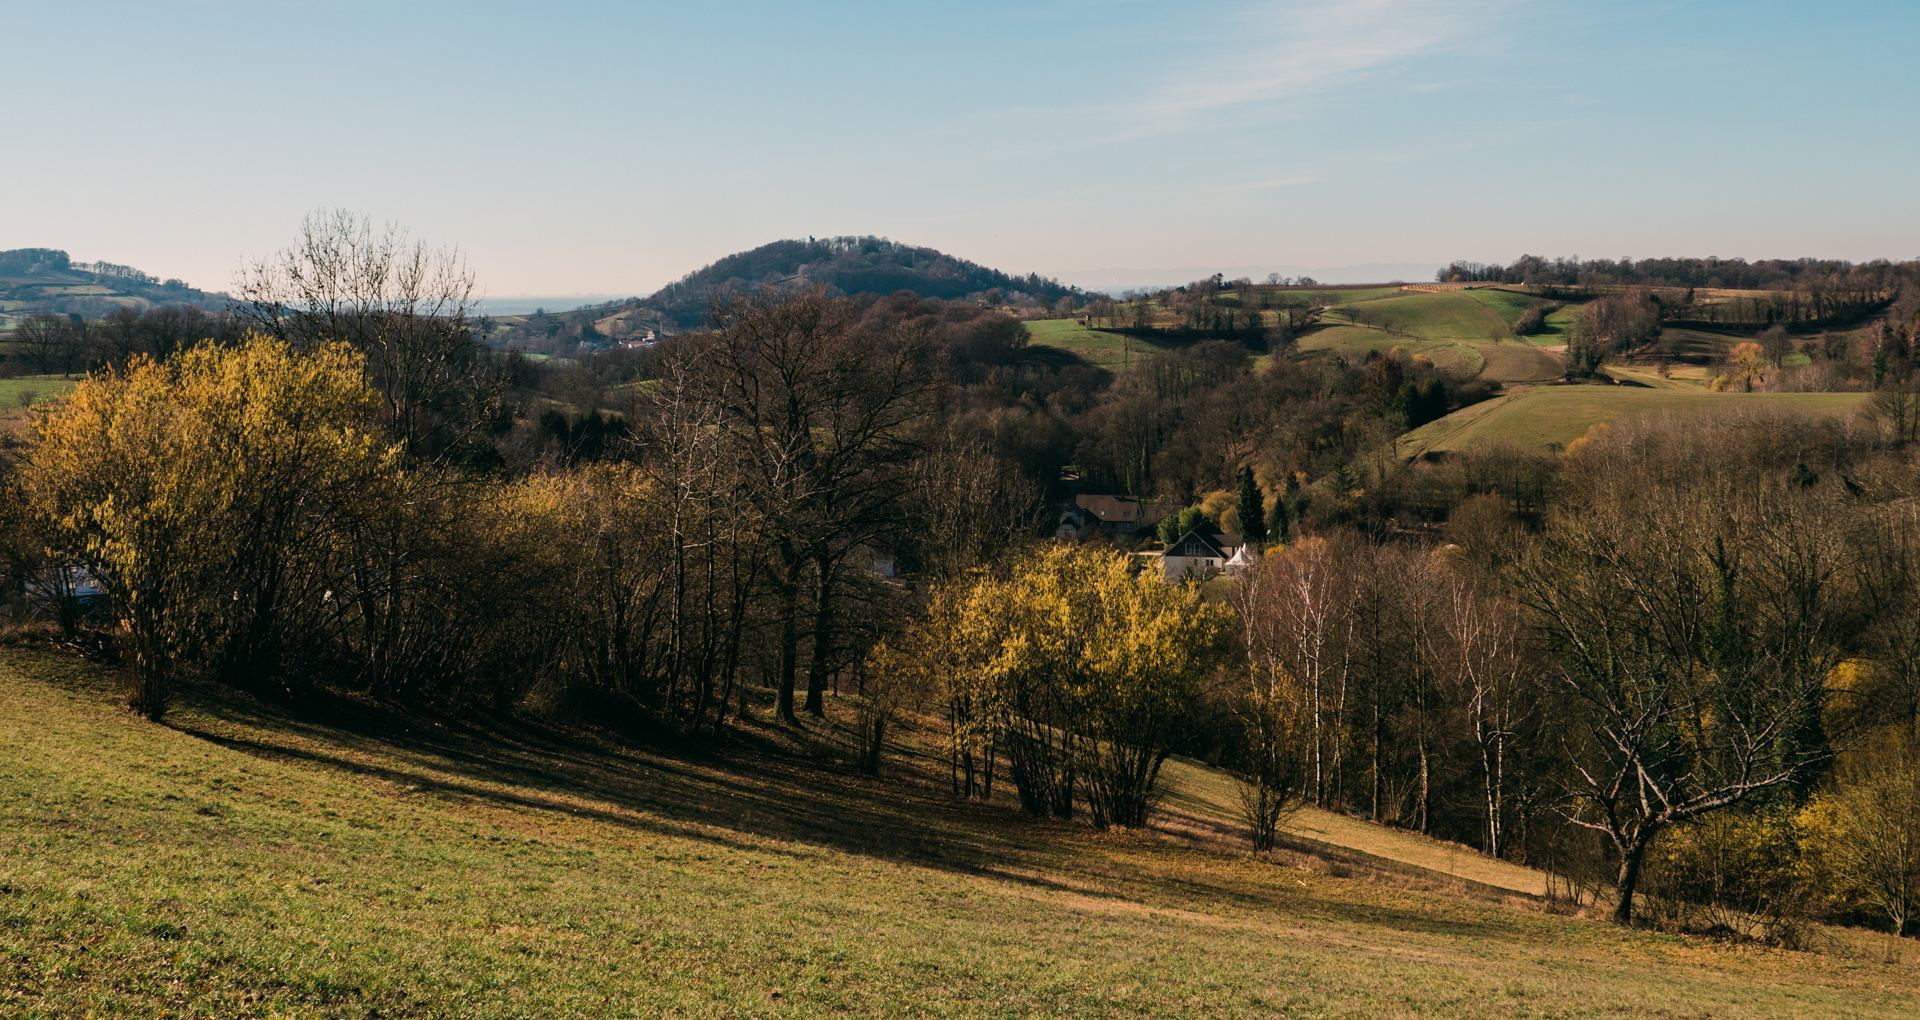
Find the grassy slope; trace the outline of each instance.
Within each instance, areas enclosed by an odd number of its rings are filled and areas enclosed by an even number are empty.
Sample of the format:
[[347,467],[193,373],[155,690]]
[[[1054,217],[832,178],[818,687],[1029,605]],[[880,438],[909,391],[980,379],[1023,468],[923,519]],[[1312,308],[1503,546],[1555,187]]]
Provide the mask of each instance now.
[[1510,327],[1518,321],[1528,308],[1548,303],[1543,300],[1515,292],[1482,288],[1461,292],[1490,309]]
[[1089,329],[1070,319],[1030,320],[1023,323],[1030,335],[1030,342],[1036,345],[1062,348],[1071,351],[1090,364],[1115,371],[1122,369],[1129,361],[1157,352],[1160,348],[1137,338],[1130,339],[1119,334]]
[[1391,334],[1379,329],[1345,325],[1332,325],[1316,329],[1302,335],[1298,341],[1301,351],[1334,351],[1351,362],[1359,362],[1374,350],[1385,352],[1399,346],[1412,354],[1427,356],[1438,367],[1460,377],[1472,376],[1481,371],[1485,363],[1482,352],[1473,346],[1444,341],[1432,341],[1416,336]]
[[958,807],[934,790],[741,751],[725,759],[610,752],[529,728],[481,745],[457,728],[414,723],[381,739],[191,707],[160,727],[113,710],[85,667],[30,652],[0,651],[0,928],[0,1014],[14,1016],[146,1015],[249,1017],[890,1016],[1693,1017],[1908,1017],[1920,1009],[1912,966],[1716,947],[1528,910],[1395,888],[1180,845],[1167,838],[1013,820],[1002,809]]
[[1715,393],[1682,384],[1668,388],[1588,386],[1552,386],[1531,388],[1471,406],[1406,434],[1399,440],[1399,454],[1410,457],[1431,451],[1472,449],[1504,441],[1525,448],[1571,443],[1597,423],[1643,413],[1684,412],[1747,405],[1783,407],[1821,414],[1848,414],[1862,404],[1866,396],[1858,393],[1823,393],[1753,394]]
[[1330,305],[1366,301],[1395,296],[1402,293],[1400,285],[1383,285],[1375,287],[1360,287],[1349,289],[1288,288],[1285,292],[1304,294],[1315,304]]
[[1554,331],[1523,339],[1514,337],[1508,327],[1534,299],[1502,292],[1460,291],[1441,293],[1413,293],[1330,309],[1328,321],[1338,323],[1358,307],[1378,325],[1381,314],[1391,318],[1394,334],[1380,329],[1334,324],[1303,336],[1302,349],[1334,349],[1351,359],[1373,349],[1386,349],[1396,345],[1431,358],[1438,366],[1459,377],[1474,376],[1505,383],[1539,382],[1557,378],[1564,369],[1557,357],[1533,349],[1565,339]]
[[[1465,879],[1496,888],[1537,896],[1546,894],[1547,876],[1542,872],[1484,856],[1470,848],[1420,836],[1412,832],[1376,825],[1338,813],[1303,805],[1286,825],[1292,838],[1358,852],[1369,857],[1442,876]],[[1223,771],[1175,758],[1165,766],[1161,824],[1177,831],[1218,828],[1221,841],[1246,847],[1239,832],[1236,783]]]
[[[1502,317],[1467,291],[1439,293],[1415,293],[1368,301],[1358,310],[1367,315],[1390,317],[1399,331],[1430,340],[1456,340],[1477,342],[1515,339]],[[1339,318],[1356,309],[1352,303],[1328,310],[1330,317]]]

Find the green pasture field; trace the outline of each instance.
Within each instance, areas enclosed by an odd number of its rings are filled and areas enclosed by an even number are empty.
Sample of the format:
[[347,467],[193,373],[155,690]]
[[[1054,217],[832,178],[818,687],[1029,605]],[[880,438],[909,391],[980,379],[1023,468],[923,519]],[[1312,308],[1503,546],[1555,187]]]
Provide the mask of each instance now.
[[1363,361],[1369,353],[1375,351],[1386,353],[1397,347],[1411,354],[1427,356],[1439,368],[1457,377],[1468,377],[1478,374],[1485,365],[1485,358],[1471,345],[1387,333],[1383,330],[1345,325],[1330,325],[1302,334],[1297,343],[1302,352],[1331,351],[1353,363]]
[[1572,335],[1575,320],[1584,312],[1581,305],[1571,305],[1547,314],[1544,320],[1544,331],[1524,337],[1524,341],[1537,346],[1562,346],[1568,343]]
[[30,376],[0,379],[0,413],[22,405],[62,397],[77,385],[77,379],[57,376]]
[[[1485,289],[1464,292],[1494,311],[1510,329],[1530,307],[1549,305],[1553,303],[1544,299],[1512,291]],[[1562,307],[1546,315],[1542,332],[1518,338],[1524,342],[1537,346],[1552,346],[1565,345],[1570,335],[1573,321],[1581,312],[1581,305]]]
[[1166,349],[1138,338],[1129,338],[1120,334],[1088,329],[1072,319],[1051,319],[1047,320],[1028,320],[1023,323],[1030,336],[1030,344],[1061,348],[1072,352],[1088,363],[1117,372],[1128,364]]
[[1509,342],[1474,345],[1484,361],[1481,378],[1502,383],[1531,383],[1550,382],[1561,378],[1565,371],[1565,363],[1561,357],[1526,343]]
[[1306,293],[1314,304],[1330,306],[1392,297],[1401,294],[1401,288],[1398,284],[1340,290],[1305,288],[1293,288],[1283,289],[1281,293],[1291,294]]
[[1511,291],[1481,288],[1461,292],[1495,312],[1510,327],[1517,322],[1527,309],[1549,303],[1543,299]]
[[[230,697],[188,702],[160,725],[120,712],[97,670],[75,659],[10,648],[0,657],[0,1015],[25,1018],[104,1016],[365,1018],[860,1017],[1891,1018],[1920,1014],[1915,965],[1861,952],[1783,953],[1627,930],[1513,896],[1464,896],[1444,881],[1356,876],[1299,853],[1254,859],[1205,808],[1227,789],[1188,765],[1154,831],[1095,833],[1082,824],[1022,819],[1008,804],[960,804],[919,756],[896,757],[878,780],[841,765],[837,723],[811,723],[802,734],[750,725],[735,749],[678,754],[625,749],[592,732],[521,721],[495,729],[353,709],[356,732],[281,718]],[[937,742],[937,725],[901,728],[917,748]],[[1334,838],[1321,817],[1301,825]]]
[[[1302,349],[1331,348],[1350,358],[1375,349],[1384,350],[1396,345],[1426,356],[1457,377],[1477,376],[1504,383],[1541,382],[1557,378],[1565,369],[1557,357],[1533,349],[1563,339],[1550,332],[1539,337],[1517,338],[1509,328],[1509,314],[1514,321],[1533,299],[1498,292],[1458,291],[1439,293],[1417,293],[1367,302],[1360,309],[1375,317],[1369,326],[1332,325],[1301,338]],[[1354,313],[1354,304],[1331,309],[1324,321],[1336,323]],[[1383,326],[1381,314],[1390,319],[1391,334]]]
[[1593,425],[1634,415],[1665,412],[1692,412],[1727,407],[1758,406],[1797,410],[1820,415],[1848,415],[1865,403],[1865,393],[1715,393],[1682,383],[1666,388],[1602,386],[1547,386],[1533,387],[1464,408],[1401,436],[1396,450],[1402,457],[1414,457],[1429,452],[1471,450],[1506,441],[1524,449],[1563,447],[1587,432]]
[[[1515,339],[1502,315],[1466,291],[1437,293],[1417,292],[1365,302],[1361,313],[1373,317],[1373,324],[1379,324],[1383,316],[1392,321],[1394,331],[1430,340],[1460,340],[1479,342]],[[1328,309],[1327,318],[1348,317],[1356,310],[1350,302]]]
[[1544,382],[1559,378],[1564,373],[1564,365],[1560,358],[1529,345],[1513,341],[1472,343],[1458,341],[1425,339],[1388,334],[1378,329],[1337,325],[1318,329],[1301,336],[1299,343],[1301,351],[1326,350],[1336,352],[1350,362],[1362,361],[1372,350],[1387,352],[1398,346],[1412,354],[1427,356],[1439,368],[1457,378],[1477,377],[1504,383]]

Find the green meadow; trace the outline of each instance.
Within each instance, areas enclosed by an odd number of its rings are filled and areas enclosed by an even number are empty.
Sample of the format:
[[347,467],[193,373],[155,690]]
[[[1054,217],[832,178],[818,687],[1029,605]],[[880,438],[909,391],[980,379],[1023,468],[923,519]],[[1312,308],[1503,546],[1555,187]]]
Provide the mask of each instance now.
[[1089,329],[1073,319],[1049,319],[1045,320],[1028,320],[1023,323],[1029,334],[1031,345],[1057,348],[1072,352],[1087,363],[1113,371],[1118,371],[1141,358],[1156,353],[1166,348],[1140,339],[1100,330]]
[[1564,447],[1600,423],[1642,414],[1683,413],[1747,406],[1781,408],[1826,415],[1851,413],[1863,406],[1867,395],[1859,393],[1717,393],[1682,383],[1668,383],[1664,389],[1650,386],[1538,386],[1524,389],[1467,407],[1408,433],[1399,440],[1397,452],[1405,458],[1431,452],[1471,450],[1505,442],[1526,449]]
[[0,412],[34,403],[61,397],[70,392],[77,383],[76,379],[56,375],[48,376],[29,376],[0,379]]
[[1386,353],[1397,348],[1428,358],[1439,368],[1457,377],[1474,376],[1485,366],[1485,359],[1476,346],[1388,333],[1382,330],[1346,325],[1333,325],[1319,328],[1303,334],[1298,341],[1302,352],[1326,351],[1344,358],[1351,363],[1361,362],[1372,352]]
[[1111,833],[1018,817],[1009,803],[957,803],[923,754],[937,734],[915,729],[879,779],[846,767],[842,727],[818,722],[797,733],[749,724],[727,748],[638,750],[597,730],[524,720],[489,724],[392,716],[362,703],[315,705],[297,719],[235,697],[203,694],[157,725],[120,711],[100,669],[70,656],[12,648],[0,659],[0,1015],[11,1017],[433,1018],[810,1017],[1898,1018],[1920,1012],[1914,967],[1838,940],[1822,954],[1760,950],[1622,929],[1517,893],[1468,894],[1439,867],[1463,865],[1459,851],[1332,815],[1297,818],[1302,846],[1366,840],[1384,854],[1425,855],[1428,868],[1369,869],[1364,854],[1250,856],[1220,813],[1225,780],[1195,764],[1178,765],[1155,830]]
[[1501,314],[1473,296],[1475,292],[1456,291],[1440,293],[1413,293],[1337,305],[1327,309],[1326,320],[1336,322],[1343,320],[1383,328],[1387,331],[1432,340],[1451,340],[1477,342],[1516,339]]

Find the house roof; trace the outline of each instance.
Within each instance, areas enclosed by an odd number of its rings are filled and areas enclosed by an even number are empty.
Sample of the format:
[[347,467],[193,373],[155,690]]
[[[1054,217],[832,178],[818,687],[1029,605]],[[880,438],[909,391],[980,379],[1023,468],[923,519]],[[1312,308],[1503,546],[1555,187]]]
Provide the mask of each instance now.
[[1097,495],[1083,494],[1075,497],[1075,504],[1097,519],[1104,521],[1137,523],[1141,520],[1144,504],[1133,497],[1121,495]]
[[1236,536],[1226,536],[1211,532],[1195,529],[1189,531],[1167,546],[1166,556],[1195,556],[1225,559],[1228,554],[1222,550],[1234,546],[1221,543],[1221,539]]

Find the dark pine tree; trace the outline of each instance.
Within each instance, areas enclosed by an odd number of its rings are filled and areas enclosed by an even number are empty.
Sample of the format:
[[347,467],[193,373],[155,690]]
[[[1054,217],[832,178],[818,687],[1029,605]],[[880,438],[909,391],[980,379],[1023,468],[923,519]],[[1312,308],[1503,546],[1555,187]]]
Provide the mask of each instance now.
[[1266,515],[1263,496],[1251,468],[1243,467],[1240,472],[1238,482],[1238,511],[1244,540],[1257,546],[1265,541],[1267,536]]

